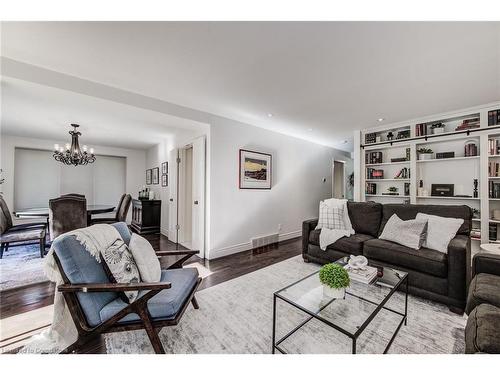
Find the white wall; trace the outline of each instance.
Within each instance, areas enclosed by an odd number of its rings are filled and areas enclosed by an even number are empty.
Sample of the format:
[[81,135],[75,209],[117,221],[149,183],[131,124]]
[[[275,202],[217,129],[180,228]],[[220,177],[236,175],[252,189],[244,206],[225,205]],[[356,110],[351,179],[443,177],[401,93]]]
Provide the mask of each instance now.
[[[14,181],[15,147],[44,150],[52,150],[54,144],[58,140],[49,140],[12,136],[1,134],[1,139],[0,166],[3,170],[3,175],[5,182],[1,185],[7,205],[13,210],[14,204]],[[101,155],[120,156],[126,158],[126,177],[125,184],[126,192],[137,198],[138,192],[145,183],[146,152],[141,150],[137,150],[99,146],[94,146],[96,153]],[[46,178],[51,178],[51,176],[46,176]],[[129,214],[130,219],[130,209]]]
[[[234,121],[218,118],[217,122],[211,124],[210,137],[210,197],[209,250],[207,256],[210,259],[249,249],[251,238],[277,232],[281,224],[280,240],[301,236],[302,220],[317,217],[319,201],[332,196],[332,160],[346,160],[346,175],[352,172],[352,161],[348,153],[256,127],[238,123]],[[238,158],[240,148],[269,153],[273,155],[273,185],[271,190],[239,190],[238,185]]]

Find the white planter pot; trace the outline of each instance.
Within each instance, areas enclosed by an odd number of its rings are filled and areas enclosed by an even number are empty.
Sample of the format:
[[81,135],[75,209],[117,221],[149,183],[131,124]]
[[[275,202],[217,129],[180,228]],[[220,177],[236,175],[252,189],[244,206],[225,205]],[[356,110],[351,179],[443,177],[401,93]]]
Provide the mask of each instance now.
[[341,288],[337,289],[332,288],[326,285],[323,285],[323,292],[324,296],[330,298],[341,299],[345,297],[345,288]]
[[432,158],[432,154],[430,153],[420,153],[418,154],[419,156],[419,160],[431,160]]
[[439,134],[444,133],[445,129],[444,127],[440,128],[436,128],[432,129],[433,134]]

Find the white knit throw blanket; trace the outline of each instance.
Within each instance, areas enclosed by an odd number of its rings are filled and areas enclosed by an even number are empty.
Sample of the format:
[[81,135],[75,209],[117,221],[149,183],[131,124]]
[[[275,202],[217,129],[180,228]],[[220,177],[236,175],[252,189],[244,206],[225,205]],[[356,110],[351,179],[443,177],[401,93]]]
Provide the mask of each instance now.
[[[56,283],[56,289],[54,301],[54,305],[53,320],[51,326],[37,335],[32,337],[29,341],[18,353],[59,353],[78,339],[77,331],[62,293],[57,292],[57,286],[63,283],[62,277],[53,256],[54,250],[53,245],[47,255],[44,262],[44,271],[49,280]],[[77,241],[81,243],[88,252],[100,263],[100,258],[99,254],[101,249],[106,249],[121,237],[116,228],[108,224],[99,224],[76,230],[63,234],[63,236],[75,236]]]

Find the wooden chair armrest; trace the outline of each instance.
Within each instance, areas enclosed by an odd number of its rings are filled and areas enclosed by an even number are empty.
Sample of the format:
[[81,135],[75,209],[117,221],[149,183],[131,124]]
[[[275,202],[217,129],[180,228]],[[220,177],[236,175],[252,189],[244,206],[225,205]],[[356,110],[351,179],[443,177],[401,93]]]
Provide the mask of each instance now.
[[167,289],[171,288],[171,282],[157,282],[155,283],[106,283],[98,284],[100,283],[82,284],[63,284],[57,287],[59,292],[68,293],[82,292],[86,293],[93,292],[115,292],[134,291],[151,290],[149,291]]
[[163,256],[182,255],[194,255],[199,254],[199,251],[195,250],[167,250],[165,251],[158,251],[156,252],[157,256],[161,257]]

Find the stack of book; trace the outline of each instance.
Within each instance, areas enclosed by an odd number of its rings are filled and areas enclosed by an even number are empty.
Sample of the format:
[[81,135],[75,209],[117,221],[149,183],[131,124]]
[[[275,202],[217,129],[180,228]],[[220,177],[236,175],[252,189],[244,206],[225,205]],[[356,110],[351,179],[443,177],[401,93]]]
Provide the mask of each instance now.
[[367,168],[367,172],[366,178],[369,179],[383,179],[384,177],[384,171],[380,169],[371,168]]
[[488,176],[491,177],[499,177],[500,165],[500,163],[495,161],[490,161],[488,164]]
[[500,184],[499,182],[489,181],[489,198],[500,198]]
[[378,164],[383,162],[382,152],[376,151],[372,152],[367,152],[365,156],[365,163],[368,164]]
[[476,156],[478,155],[478,148],[476,144],[466,144],[465,146],[464,155],[465,157]]
[[369,266],[366,266],[362,269],[354,269],[348,265],[346,265],[345,268],[347,271],[351,280],[367,284],[370,284],[377,276],[377,268]]
[[366,194],[372,195],[376,195],[377,193],[377,185],[374,183],[367,183],[366,186]]
[[480,229],[473,228],[470,233],[470,237],[472,238],[479,239],[481,238],[481,233]]
[[468,130],[478,128],[480,127],[480,122],[479,117],[473,117],[475,118],[465,119],[463,120],[462,124],[458,126],[455,130],[455,131]]
[[489,155],[499,155],[500,153],[500,140],[498,139],[489,139],[488,141],[488,145]]
[[397,179],[397,178],[406,179],[410,178],[410,169],[406,167],[404,168],[402,168],[394,178]]
[[500,109],[496,109],[498,110],[493,110],[488,112],[488,126],[499,125],[500,125]]
[[427,124],[423,123],[419,124],[416,124],[415,126],[416,132],[416,136],[423,136],[428,135],[428,128]]

